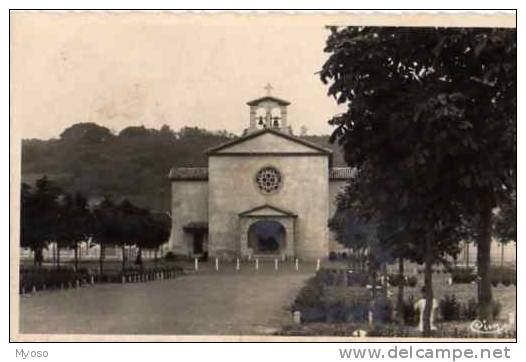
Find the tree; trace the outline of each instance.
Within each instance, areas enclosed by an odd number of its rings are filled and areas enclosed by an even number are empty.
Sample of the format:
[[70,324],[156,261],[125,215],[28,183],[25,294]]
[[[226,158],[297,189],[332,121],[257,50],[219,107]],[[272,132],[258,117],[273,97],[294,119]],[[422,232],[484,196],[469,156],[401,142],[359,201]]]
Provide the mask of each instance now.
[[107,246],[115,245],[116,241],[120,239],[120,231],[118,209],[110,197],[106,196],[99,205],[96,206],[93,211],[93,220],[94,224],[93,233],[93,239],[100,246],[99,263],[99,271],[100,275],[103,275],[104,271],[105,250]]
[[57,235],[57,245],[70,248],[74,250],[74,265],[76,271],[78,268],[79,254],[78,250],[79,242],[87,239],[93,234],[93,223],[92,216],[88,208],[86,199],[79,191],[73,196],[70,194],[64,194],[59,205],[59,215]]
[[149,212],[148,210],[142,209],[137,207],[127,200],[123,200],[119,206],[119,235],[117,239],[119,244],[121,245],[122,253],[122,272],[124,272],[126,267],[126,245],[132,245],[134,244],[139,246],[139,260],[142,260],[142,242],[147,239],[147,235],[150,230],[148,230]]
[[61,140],[72,141],[84,143],[101,143],[106,141],[115,137],[108,128],[92,123],[78,123],[71,126],[66,129],[62,132],[60,136]]
[[138,242],[139,252],[137,261],[142,267],[142,249],[153,249],[155,253],[155,263],[157,263],[157,254],[160,246],[167,242],[170,234],[171,220],[167,214],[163,213],[151,213],[149,212],[144,215],[145,221],[142,236]]
[[[515,170],[515,104],[514,76],[516,67],[514,54],[516,47],[515,32],[503,29],[470,29],[444,28],[422,29],[361,27],[331,28],[325,51],[331,54],[320,72],[324,83],[330,83],[328,93],[340,103],[348,103],[348,111],[331,119],[330,123],[337,127],[331,137],[342,145],[347,163],[359,170],[362,184],[358,197],[366,209],[370,209],[384,219],[389,215],[404,214],[404,232],[422,239],[426,289],[425,334],[429,336],[429,317],[432,300],[432,264],[443,260],[444,255],[458,249],[461,215],[470,220],[478,219],[477,238],[481,284],[479,299],[482,317],[488,317],[488,303],[492,301],[489,280],[488,218],[497,198],[506,198]],[[386,189],[384,202],[376,202],[373,193],[379,187]]]
[[41,266],[43,259],[42,254],[43,250],[51,240],[56,240],[57,235],[58,215],[58,203],[57,201],[61,191],[54,183],[50,181],[44,176],[36,181],[34,189],[32,189],[26,184],[22,184],[21,191],[21,245],[30,248],[34,251],[34,262],[36,266]]
[[494,215],[494,230],[493,232],[496,238],[501,244],[501,257],[500,266],[503,267],[504,263],[504,246],[508,243],[517,240],[517,226],[516,195],[514,194],[507,202],[503,203]]

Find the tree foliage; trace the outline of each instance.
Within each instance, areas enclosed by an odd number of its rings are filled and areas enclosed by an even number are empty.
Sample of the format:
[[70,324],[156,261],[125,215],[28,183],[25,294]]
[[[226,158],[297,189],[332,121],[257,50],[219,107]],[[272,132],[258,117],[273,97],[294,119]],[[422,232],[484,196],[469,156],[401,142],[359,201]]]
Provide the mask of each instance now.
[[[419,243],[421,252],[411,256],[423,255],[427,271],[446,254],[455,252],[465,230],[475,231],[479,249],[479,265],[482,291],[478,298],[486,312],[491,299],[491,286],[488,273],[491,209],[508,199],[513,190],[516,166],[516,33],[512,29],[449,28],[331,27],[326,47],[329,57],[321,72],[321,79],[329,85],[329,93],[339,103],[348,105],[347,112],[334,116],[330,122],[336,127],[331,139],[341,144],[347,163],[359,170],[354,205],[367,214],[373,213],[379,218],[381,227],[396,231],[392,240]],[[432,297],[431,276],[426,273],[427,297],[430,303]]]

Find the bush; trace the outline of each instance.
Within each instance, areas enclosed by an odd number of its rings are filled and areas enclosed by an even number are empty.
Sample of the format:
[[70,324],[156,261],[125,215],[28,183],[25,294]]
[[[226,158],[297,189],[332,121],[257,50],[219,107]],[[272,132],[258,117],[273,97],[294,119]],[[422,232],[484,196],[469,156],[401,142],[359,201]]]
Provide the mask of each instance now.
[[418,320],[417,314],[414,308],[415,301],[413,296],[410,296],[408,300],[406,302],[404,299],[403,308],[403,316],[404,324],[412,326],[414,326],[417,324]]
[[469,320],[472,321],[476,319],[478,315],[478,303],[476,299],[474,298],[470,298],[462,310],[461,318],[465,320]]
[[464,284],[471,283],[476,280],[477,275],[475,273],[473,268],[467,267],[469,268],[463,267],[455,267],[450,270],[451,275],[453,283],[460,284]]
[[175,261],[179,259],[173,252],[170,251],[168,252],[164,255],[164,259],[167,261]]
[[352,273],[347,272],[347,286],[360,286],[365,287],[367,283],[368,279],[368,275],[366,273],[354,272],[350,272]]
[[372,308],[375,323],[390,323],[392,320],[393,310],[393,306],[391,300],[382,296],[378,296],[374,302]]
[[49,289],[59,289],[63,287],[75,286],[77,281],[82,282],[87,282],[91,277],[90,272],[86,269],[80,269],[76,271],[67,268],[59,269],[49,269],[42,268],[38,269],[20,269],[20,291],[30,292],[34,287],[36,290]]
[[[404,276],[402,280],[404,284],[404,286],[415,287],[417,284],[417,278],[414,276]],[[389,278],[389,282],[392,286],[396,287],[400,285],[400,275],[398,274],[391,274],[387,277]]]
[[[479,318],[478,307],[478,301],[474,298],[470,298],[466,304],[461,307],[461,311],[459,319],[472,321]],[[495,320],[500,314],[502,306],[499,302],[494,301],[492,307],[492,315]]]
[[439,305],[439,309],[444,320],[447,321],[453,321],[460,320],[461,316],[461,305],[457,300],[455,295],[447,295],[442,299],[440,300]]

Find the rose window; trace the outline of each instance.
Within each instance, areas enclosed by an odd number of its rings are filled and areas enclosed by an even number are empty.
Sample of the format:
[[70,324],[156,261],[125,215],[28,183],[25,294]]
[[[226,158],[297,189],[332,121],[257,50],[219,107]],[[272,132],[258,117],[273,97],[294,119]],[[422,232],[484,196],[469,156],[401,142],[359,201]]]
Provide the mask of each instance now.
[[256,182],[259,189],[265,193],[271,193],[277,191],[281,185],[282,177],[280,173],[276,168],[272,167],[263,167],[256,175]]

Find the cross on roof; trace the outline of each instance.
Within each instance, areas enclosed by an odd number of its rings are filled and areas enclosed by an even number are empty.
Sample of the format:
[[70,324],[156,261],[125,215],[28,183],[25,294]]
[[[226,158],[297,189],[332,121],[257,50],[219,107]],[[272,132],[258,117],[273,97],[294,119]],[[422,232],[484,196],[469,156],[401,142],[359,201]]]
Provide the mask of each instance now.
[[266,83],[268,84],[263,88],[267,91],[267,96],[270,96],[271,94],[271,92],[273,88],[270,83]]

